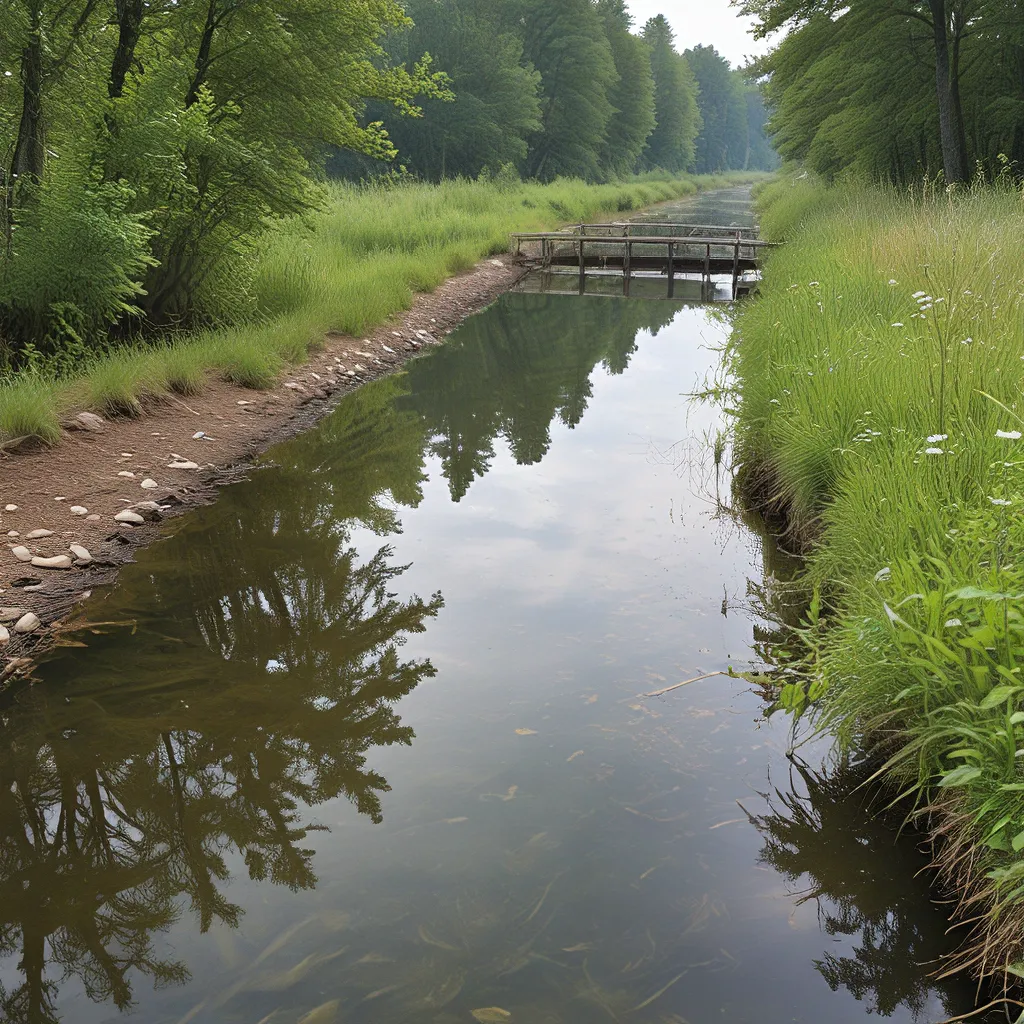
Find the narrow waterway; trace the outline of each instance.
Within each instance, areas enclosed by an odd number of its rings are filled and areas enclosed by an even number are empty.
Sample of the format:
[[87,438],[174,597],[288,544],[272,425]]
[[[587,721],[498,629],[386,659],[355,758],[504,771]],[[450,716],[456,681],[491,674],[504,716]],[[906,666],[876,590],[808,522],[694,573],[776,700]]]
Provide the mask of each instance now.
[[[47,659],[34,686],[6,696],[0,733],[0,1020],[18,1022],[188,1024],[390,1024],[656,1022],[660,1024],[935,1021],[972,1007],[972,990],[930,980],[949,943],[914,844],[871,815],[857,769],[822,762],[824,748],[803,747],[798,764],[785,758],[788,722],[764,719],[765,702],[748,682],[720,675],[655,698],[641,695],[713,669],[759,670],[769,626],[757,612],[780,564],[769,543],[729,508],[728,450],[713,458],[722,413],[685,397],[718,367],[729,324],[714,308],[660,300],[513,294],[468,322],[441,348],[350,396],[315,430],[270,452],[248,481],[227,490],[216,505],[178,520],[88,612],[93,625]],[[724,205],[708,197],[686,211],[721,223]]]

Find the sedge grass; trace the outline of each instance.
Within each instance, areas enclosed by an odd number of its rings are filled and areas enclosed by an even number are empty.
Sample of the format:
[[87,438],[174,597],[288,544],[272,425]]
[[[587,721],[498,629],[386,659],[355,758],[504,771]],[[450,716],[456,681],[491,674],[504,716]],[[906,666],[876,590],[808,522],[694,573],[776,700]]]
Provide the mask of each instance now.
[[768,258],[761,295],[738,314],[731,356],[742,400],[736,426],[741,486],[759,502],[785,508],[793,534],[805,544],[808,586],[826,598],[828,627],[802,632],[804,680],[787,686],[786,702],[798,709],[813,686],[819,722],[874,754],[909,805],[941,838],[937,860],[958,897],[956,917],[972,923],[962,953],[953,963],[1002,980],[1021,975],[1024,948],[1024,437],[1024,198],[1010,187],[913,196],[880,189],[827,189],[807,179],[775,182],[763,191],[763,227],[788,242]]

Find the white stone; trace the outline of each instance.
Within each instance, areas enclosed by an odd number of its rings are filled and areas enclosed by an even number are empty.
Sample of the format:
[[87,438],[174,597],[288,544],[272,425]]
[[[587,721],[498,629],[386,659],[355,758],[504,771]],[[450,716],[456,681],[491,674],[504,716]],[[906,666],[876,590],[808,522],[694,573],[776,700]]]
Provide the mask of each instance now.
[[25,540],[38,540],[53,536],[53,531],[45,529],[38,529],[31,531],[25,535]]
[[118,476],[122,478],[131,479],[135,479],[135,473],[130,471],[125,470],[119,472]]
[[27,612],[14,624],[14,632],[22,634],[28,634],[38,629],[41,623],[37,615],[32,612]]
[[140,525],[145,522],[144,518],[137,513],[129,509],[125,509],[114,516],[116,522],[135,525]]
[[297,383],[293,382],[287,382],[283,385],[286,389],[295,390],[301,390],[301,385]]
[[504,263],[500,260],[496,259],[492,259],[490,262],[492,266],[501,267],[505,267]]
[[142,482],[140,486],[144,489],[150,490],[158,488],[158,483],[154,480],[150,478],[145,478]]
[[98,514],[91,514],[85,517],[87,521],[97,522],[101,520],[101,516]]
[[381,345],[383,350],[389,353],[394,354],[395,350],[384,344]]
[[70,507],[69,510],[70,513],[76,516],[83,516],[87,514],[88,510],[85,506],[76,505]]
[[356,373],[365,373],[366,371],[364,367],[361,364],[357,363],[353,366]]
[[69,550],[79,562],[88,563],[93,561],[93,557],[89,551],[83,546],[76,544],[69,545]]
[[205,439],[206,435],[204,431],[198,431],[191,436],[193,440]]
[[322,379],[320,375],[315,372],[311,371],[311,375],[314,379],[318,381]]
[[75,417],[74,422],[78,429],[94,432],[103,432],[105,429],[105,421],[99,415],[89,412],[80,412]]
[[65,496],[56,496],[54,499],[55,501],[60,502],[67,500]]
[[373,358],[373,354],[369,352],[363,351],[357,351],[355,354],[359,356],[371,359]]
[[168,464],[168,468],[180,470],[199,470],[199,465],[192,461],[184,460],[186,461],[176,461]]
[[14,512],[18,510],[19,506],[12,504],[7,504],[5,507],[5,511],[10,512]]
[[27,547],[19,545],[11,548],[12,554],[19,560],[23,562],[30,562],[33,556]]
[[356,374],[354,370],[349,370],[345,373],[348,377],[352,377],[356,376]]
[[123,458],[130,458],[134,457],[132,453],[125,452],[121,452],[120,455]]
[[20,536],[19,531],[15,530],[9,530],[7,536],[13,538],[17,538]]
[[6,644],[8,641],[9,643],[10,635],[9,631],[6,626],[0,625],[0,644]]
[[71,567],[72,563],[71,557],[67,555],[57,555],[59,556],[48,557],[36,556],[32,558],[31,563],[33,566],[50,569],[66,569]]
[[249,401],[243,400],[239,400],[235,403],[239,406],[247,406],[253,404]]

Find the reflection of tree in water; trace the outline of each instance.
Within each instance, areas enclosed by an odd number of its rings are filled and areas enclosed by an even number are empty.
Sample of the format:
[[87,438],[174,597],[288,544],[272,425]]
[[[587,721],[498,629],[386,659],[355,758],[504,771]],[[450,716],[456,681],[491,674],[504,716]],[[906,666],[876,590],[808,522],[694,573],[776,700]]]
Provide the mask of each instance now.
[[362,563],[348,541],[352,523],[385,535],[400,531],[399,506],[420,503],[426,451],[438,453],[456,500],[489,468],[495,436],[505,435],[518,462],[536,462],[549,450],[551,420],[578,424],[591,396],[590,376],[600,361],[614,374],[625,370],[639,329],[659,329],[676,314],[671,305],[618,302],[579,304],[554,298],[518,299],[469,322],[458,341],[411,365],[408,373],[377,382],[349,396],[319,429],[277,450],[277,463],[178,525],[173,537],[147,551],[94,618],[138,620],[138,633],[86,634],[87,651],[56,654],[43,669],[43,684],[17,694],[0,723],[0,957],[16,957],[24,981],[10,993],[0,988],[0,1019],[19,1024],[56,1022],[57,978],[78,979],[90,999],[131,1006],[133,973],[163,985],[186,981],[184,965],[155,955],[152,937],[175,922],[186,902],[204,932],[217,920],[236,926],[242,912],[221,893],[231,854],[241,854],[251,878],[303,890],[315,884],[307,809],[343,795],[376,822],[388,782],[365,764],[371,747],[412,741],[393,704],[435,671],[428,662],[399,658],[401,644],[440,611],[441,599],[399,601],[390,590],[403,570],[386,546]]
[[413,731],[402,724],[392,705],[434,671],[428,662],[399,658],[400,645],[439,611],[441,599],[398,601],[389,590],[405,569],[392,564],[389,547],[360,564],[334,503],[358,502],[353,475],[338,497],[313,476],[297,491],[301,469],[263,473],[256,502],[252,486],[235,488],[171,540],[151,550],[104,610],[119,618],[145,606],[144,626],[128,645],[123,634],[90,637],[88,652],[57,656],[44,669],[44,684],[21,694],[0,731],[0,956],[18,955],[24,982],[12,992],[0,992],[5,1022],[55,1022],[56,977],[78,977],[90,998],[130,1006],[133,970],[162,984],[185,980],[183,965],[155,957],[151,937],[176,919],[184,897],[205,931],[218,919],[234,926],[241,912],[218,889],[228,875],[227,855],[238,850],[251,876],[302,890],[315,885],[306,809],[342,795],[377,822],[387,781],[365,765],[367,752],[377,744],[411,743]]
[[927,898],[927,879],[917,877],[925,862],[909,838],[898,838],[894,826],[860,787],[870,772],[847,764],[821,775],[794,761],[792,785],[766,796],[770,812],[751,819],[766,841],[760,859],[792,881],[810,879],[798,902],[815,901],[825,934],[857,937],[853,956],[826,955],[814,964],[833,990],[843,987],[881,1016],[889,1016],[902,1006],[919,1019],[929,999],[938,996],[953,1014],[953,998],[920,967],[937,963],[948,950],[944,918],[937,908],[933,920],[921,916],[920,907]]
[[460,329],[458,337],[427,360],[416,361],[409,369],[409,394],[399,406],[419,413],[432,440],[431,451],[440,458],[454,500],[462,499],[472,482],[486,473],[494,456],[494,438],[504,435],[517,462],[528,465],[542,460],[551,445],[550,425],[556,418],[570,429],[580,422],[592,395],[591,374],[600,362],[613,375],[625,371],[639,330],[658,330],[668,324],[678,312],[670,303],[610,300],[581,303],[565,297],[516,295],[501,302],[484,316],[471,319]]

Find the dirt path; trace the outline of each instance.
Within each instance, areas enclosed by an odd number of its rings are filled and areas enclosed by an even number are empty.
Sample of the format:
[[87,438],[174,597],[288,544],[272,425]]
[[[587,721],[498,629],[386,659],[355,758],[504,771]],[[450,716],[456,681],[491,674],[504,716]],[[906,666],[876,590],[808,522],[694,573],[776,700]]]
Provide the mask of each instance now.
[[[432,293],[417,295],[409,311],[361,339],[329,334],[323,348],[269,391],[253,391],[214,380],[200,396],[152,403],[141,418],[97,422],[86,415],[83,429],[70,428],[59,445],[6,453],[0,460],[0,535],[6,535],[7,549],[0,549],[0,641],[5,664],[0,670],[0,685],[27,667],[27,657],[48,645],[95,587],[111,583],[122,565],[132,560],[135,550],[158,537],[160,521],[215,499],[219,488],[244,476],[253,458],[273,444],[311,427],[348,393],[368,381],[392,372],[420,351],[434,346],[469,315],[489,305],[519,279],[523,271],[506,258],[484,261],[469,272],[449,280]],[[60,558],[73,562],[68,568],[50,568],[32,563],[31,558]],[[136,524],[114,520],[127,510],[144,520]],[[31,612],[41,623],[26,633],[14,630],[32,625]],[[70,550],[71,545],[85,549],[90,560]]]

